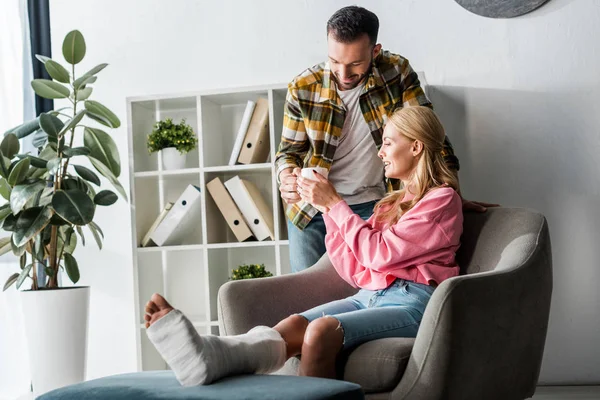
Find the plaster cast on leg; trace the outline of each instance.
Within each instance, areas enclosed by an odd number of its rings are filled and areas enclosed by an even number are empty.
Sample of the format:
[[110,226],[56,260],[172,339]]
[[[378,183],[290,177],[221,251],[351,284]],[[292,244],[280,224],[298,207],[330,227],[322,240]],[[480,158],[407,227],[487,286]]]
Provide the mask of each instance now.
[[268,373],[281,368],[286,360],[286,344],[280,334],[274,329],[264,326],[255,327],[246,334],[227,337],[221,337],[210,335],[200,336],[191,323],[179,310],[173,310],[151,325],[147,330],[148,337],[161,355],[169,365],[182,385],[189,386],[208,384],[223,377],[240,374],[257,373]]

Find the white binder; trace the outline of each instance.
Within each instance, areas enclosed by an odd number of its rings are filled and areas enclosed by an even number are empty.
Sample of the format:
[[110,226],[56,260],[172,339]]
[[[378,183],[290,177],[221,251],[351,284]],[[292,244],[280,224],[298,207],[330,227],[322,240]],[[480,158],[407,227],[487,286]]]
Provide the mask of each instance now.
[[231,196],[237,205],[251,230],[257,240],[261,241],[270,237],[274,241],[273,218],[273,211],[264,200],[258,189],[253,183],[239,178],[239,176],[235,176],[224,183]]
[[159,246],[168,245],[178,245],[183,243],[188,235],[190,235],[194,228],[201,223],[201,215],[200,188],[189,184],[174,204],[169,212],[151,236],[151,240]]
[[256,104],[254,101],[249,100],[245,109],[242,119],[232,151],[229,162],[229,166],[234,166],[236,163],[242,147],[248,128],[249,127]]

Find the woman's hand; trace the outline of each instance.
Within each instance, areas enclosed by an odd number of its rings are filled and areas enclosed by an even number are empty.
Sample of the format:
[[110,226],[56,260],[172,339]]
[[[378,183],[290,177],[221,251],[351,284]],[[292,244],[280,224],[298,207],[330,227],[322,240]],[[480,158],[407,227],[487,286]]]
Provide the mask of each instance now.
[[321,175],[314,171],[313,170],[311,179],[305,178],[300,175],[297,179],[298,193],[302,199],[312,205],[323,213],[327,213],[335,205],[343,199],[341,197],[337,192],[329,180],[328,180]]

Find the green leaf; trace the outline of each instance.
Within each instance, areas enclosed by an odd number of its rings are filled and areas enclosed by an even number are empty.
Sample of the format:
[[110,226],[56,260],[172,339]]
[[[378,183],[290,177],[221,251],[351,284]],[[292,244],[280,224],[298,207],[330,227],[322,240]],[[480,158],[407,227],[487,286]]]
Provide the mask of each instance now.
[[[82,229],[81,226],[76,226],[77,233],[78,233],[81,239],[83,247],[84,245],[85,247],[85,237]],[[92,223],[91,221],[90,223]]]
[[39,118],[35,118],[37,119],[32,120],[13,128],[8,130],[6,133],[12,133],[16,135],[18,139],[24,138],[34,132],[40,128],[39,123]]
[[51,58],[42,55],[36,54],[35,57],[44,64],[49,60],[51,60]]
[[84,128],[84,143],[85,147],[89,148],[90,152],[89,156],[94,158],[105,165],[112,173],[117,178],[120,174],[121,170],[118,149],[113,139],[105,132],[99,129],[89,128]]
[[77,93],[76,101],[82,101],[88,99],[92,93],[93,92],[93,88],[91,87],[85,87],[85,88],[78,90]]
[[61,159],[57,157],[48,161],[46,167],[48,171],[51,174],[56,174],[61,165]]
[[9,167],[11,163],[9,159],[0,154],[0,175],[4,178],[8,178],[9,174]]
[[36,182],[29,184],[18,185],[14,187],[10,196],[10,206],[12,211],[15,215],[19,213],[23,208],[27,202],[39,193],[43,191],[46,186],[45,181],[36,181]]
[[13,187],[22,181],[27,175],[30,164],[28,157],[17,162],[13,169],[11,171],[7,179],[9,184]]
[[84,76],[90,76],[95,75],[106,67],[109,64],[103,63],[96,66],[84,74]]
[[120,125],[120,121],[118,117],[109,109],[100,103],[92,100],[87,100],[84,104],[86,109],[89,113],[88,117],[89,116],[93,119],[103,124],[112,128],[118,128]]
[[83,117],[88,112],[85,110],[81,110],[71,119],[69,121],[63,128],[60,132],[59,134],[63,135],[68,131],[75,127],[80,122]]
[[28,276],[29,278],[29,273],[31,270],[33,266],[33,264],[29,264],[22,270],[16,282],[16,287],[18,290]]
[[90,156],[88,156],[92,164],[97,170],[99,172],[110,181],[118,192],[127,200],[128,198],[124,189],[118,180],[110,170],[103,163],[96,159]]
[[2,238],[0,238],[0,255],[4,255],[5,254],[9,251],[11,250],[11,246],[12,240],[10,236]]
[[8,203],[1,206],[0,207],[0,226],[2,226],[5,219],[10,215],[12,215],[12,212],[9,204]]
[[104,235],[102,230],[96,223],[92,221],[89,225],[93,226],[99,233],[104,240]]
[[31,83],[32,88],[34,89],[35,93],[41,97],[49,99],[55,99],[68,98],[70,94],[70,90],[64,86],[59,83],[50,80],[42,79],[34,79]]
[[15,134],[9,133],[4,138],[0,144],[0,150],[3,156],[8,157],[6,158],[11,159],[19,152],[20,146],[19,141]]
[[78,189],[72,189],[68,190],[59,190],[55,192],[52,201],[52,205],[56,213],[69,222],[76,225],[85,225],[92,221],[95,211],[95,205],[86,193]]
[[75,170],[80,177],[97,185],[98,186],[102,185],[101,184],[99,177],[91,170],[83,166],[75,165],[74,166]]
[[88,76],[84,75],[74,81],[73,83],[73,87],[77,90],[81,89],[86,86],[85,85],[93,83],[97,80],[97,77],[93,76]]
[[17,220],[14,234],[13,235],[13,242],[16,246],[20,247],[24,245],[34,236],[42,230],[49,223],[52,216],[52,210],[48,207],[32,207],[21,212]]
[[39,124],[42,130],[47,134],[54,137],[57,137],[59,133],[62,129],[64,127],[64,123],[57,117],[51,114],[47,113],[40,114],[40,119]]
[[92,233],[95,240],[100,250],[102,249],[102,240],[99,234],[94,225],[91,225],[94,223],[90,223],[88,226],[88,227]]
[[70,77],[69,73],[63,66],[56,62],[48,58],[44,64],[46,69],[48,73],[53,79],[63,83],[70,83]]
[[79,156],[81,155],[85,156],[89,154],[90,154],[90,150],[86,147],[77,147],[73,148],[67,147],[63,150],[63,154],[64,154],[69,157]]
[[27,157],[30,161],[30,165],[33,167],[40,169],[40,168],[45,169],[46,169],[47,163],[47,161],[41,158],[30,155],[27,155]]
[[70,254],[68,253],[64,253],[65,266],[67,274],[73,283],[77,283],[80,279],[80,275],[78,265],[75,258]]
[[60,254],[67,253],[71,254],[74,252],[77,245],[77,238],[75,234],[74,236],[74,231],[73,227],[69,225],[70,226],[61,226],[59,229],[59,233],[58,248],[57,253]]
[[86,47],[84,38],[80,31],[74,30],[67,34],[64,40],[62,49],[65,60],[69,63],[74,65],[79,63],[84,57],[86,52]]
[[109,190],[101,190],[94,198],[94,203],[101,206],[109,206],[113,204],[118,200],[118,196],[113,192]]
[[16,226],[17,218],[18,216],[12,214],[12,210],[11,213],[5,217],[2,227],[3,230],[11,232],[15,230]]
[[27,242],[21,246],[17,246],[14,242],[15,241],[11,241],[11,248],[13,253],[16,257],[20,257],[25,253],[26,247]]
[[9,277],[4,285],[3,290],[4,291],[6,291],[10,286],[16,282],[20,275],[19,273],[15,273]]
[[[50,221],[50,225],[61,226],[69,225],[69,222],[66,221],[58,215],[56,214],[54,214],[51,219]],[[49,203],[51,203],[51,198],[50,201]]]
[[40,158],[44,160],[48,161],[52,159],[56,158],[57,155],[55,150],[50,147],[45,147],[38,156]]
[[8,183],[5,178],[0,178],[0,195],[6,199],[6,200],[10,200],[10,195],[12,190],[10,185]]

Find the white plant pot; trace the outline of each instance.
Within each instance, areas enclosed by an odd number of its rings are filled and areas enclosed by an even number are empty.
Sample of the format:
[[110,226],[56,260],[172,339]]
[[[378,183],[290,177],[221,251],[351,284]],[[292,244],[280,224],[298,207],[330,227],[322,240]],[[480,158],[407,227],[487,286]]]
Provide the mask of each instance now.
[[181,169],[185,168],[186,154],[181,154],[177,149],[173,147],[168,147],[170,148],[165,148],[161,150],[162,158],[162,165],[165,170],[170,170]]
[[90,287],[74,287],[49,290],[25,291],[21,292],[21,296],[33,389],[34,398],[51,390],[84,381],[86,370],[88,323]]

